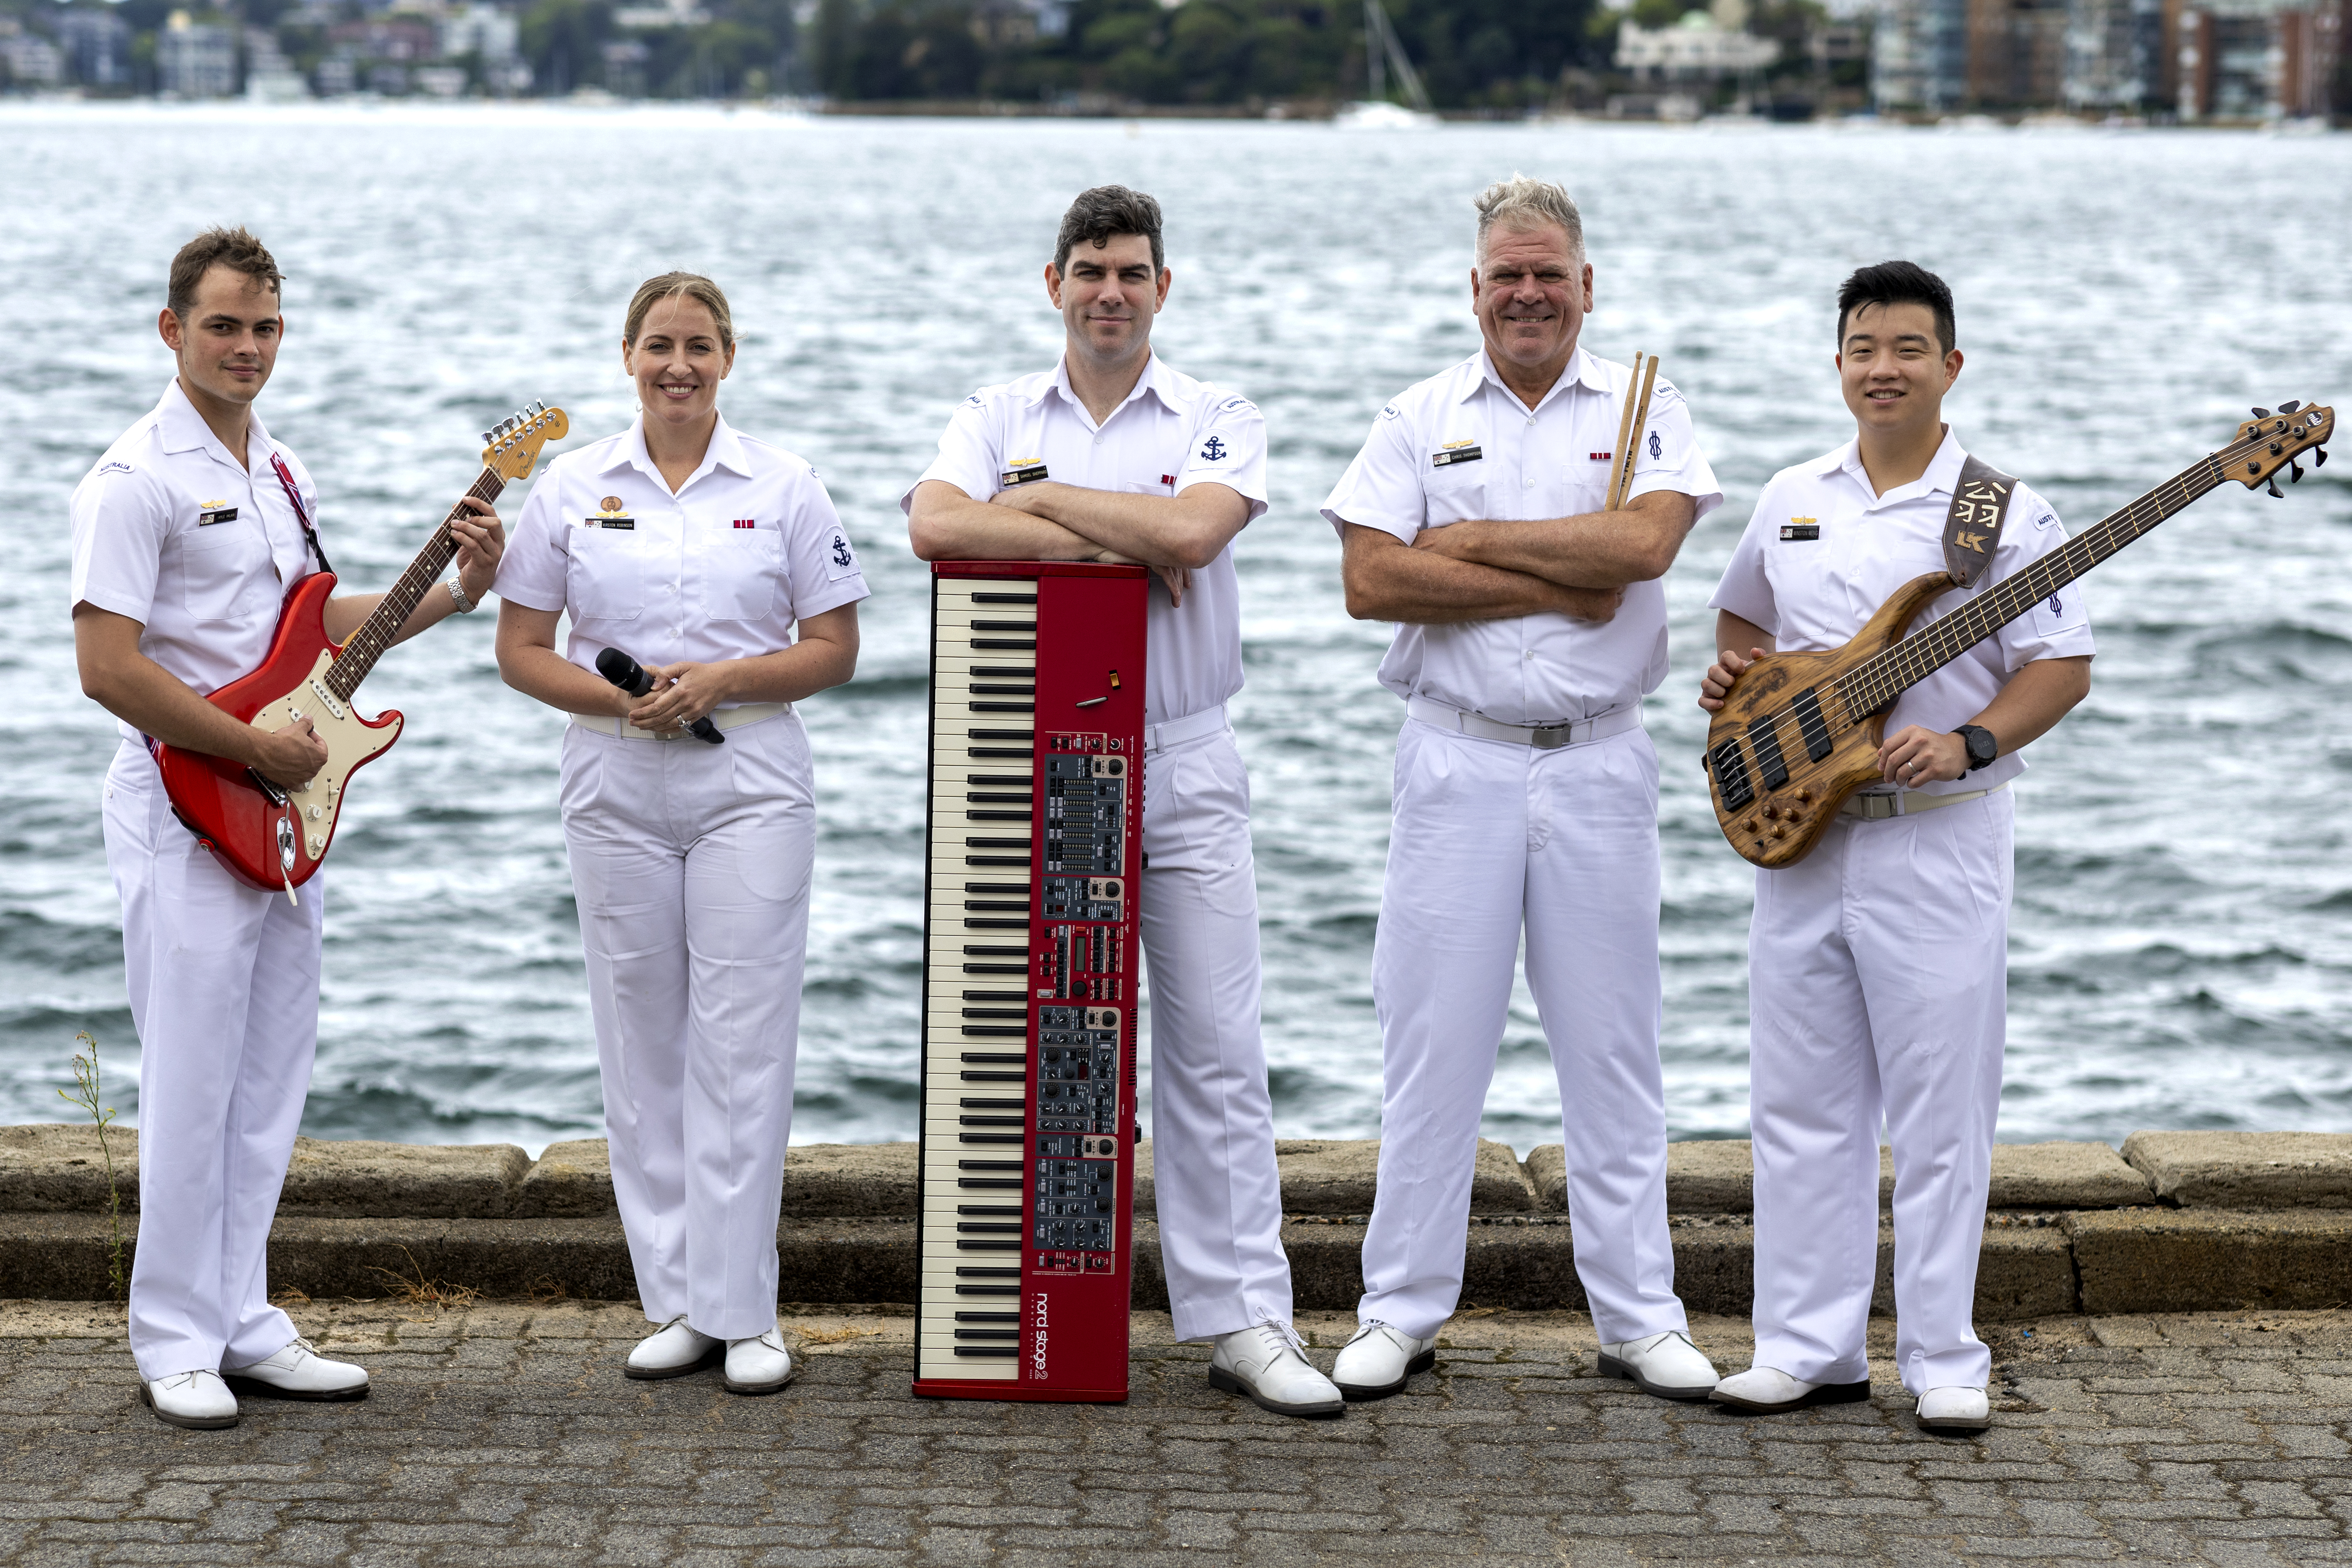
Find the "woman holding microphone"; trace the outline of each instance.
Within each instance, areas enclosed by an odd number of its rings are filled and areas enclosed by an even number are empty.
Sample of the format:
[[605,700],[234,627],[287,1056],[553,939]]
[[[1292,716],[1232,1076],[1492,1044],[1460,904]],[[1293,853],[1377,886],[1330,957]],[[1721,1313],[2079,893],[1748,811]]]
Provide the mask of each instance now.
[[[507,684],[571,716],[561,758],[561,804],[581,921],[617,1199],[646,1317],[660,1327],[627,1356],[630,1378],[677,1377],[722,1358],[730,1392],[772,1394],[793,1371],[776,1322],[780,1186],[789,1133],[814,835],[811,752],[793,703],[851,678],[859,644],[856,605],[868,591],[829,497],[806,462],[730,429],[715,405],[736,350],[726,297],[708,277],[675,272],[645,282],[629,303],[621,348],[643,412],[631,429],[554,458],[531,489],[499,575],[499,666]],[[633,697],[596,672],[608,647],[639,661],[651,685]],[[554,647],[560,616],[572,622],[563,653]]]

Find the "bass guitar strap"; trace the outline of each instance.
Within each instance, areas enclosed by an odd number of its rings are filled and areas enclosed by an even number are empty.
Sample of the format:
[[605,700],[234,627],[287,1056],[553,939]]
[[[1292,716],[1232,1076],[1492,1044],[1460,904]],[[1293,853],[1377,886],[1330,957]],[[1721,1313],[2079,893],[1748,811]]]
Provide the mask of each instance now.
[[329,562],[291,473],[280,454],[273,452],[270,457],[271,464],[310,548],[318,559],[321,570],[333,576],[333,570]]
[[1941,541],[1948,573],[1961,588],[1973,586],[1990,567],[2000,538],[2008,507],[2018,481],[1971,455],[1966,459],[1955,488]]

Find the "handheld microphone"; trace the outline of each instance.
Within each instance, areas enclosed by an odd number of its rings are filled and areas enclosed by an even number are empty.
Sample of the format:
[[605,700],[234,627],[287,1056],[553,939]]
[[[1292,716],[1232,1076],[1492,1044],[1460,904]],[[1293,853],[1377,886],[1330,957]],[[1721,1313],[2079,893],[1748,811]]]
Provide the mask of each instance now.
[[[619,649],[608,646],[597,655],[597,671],[612,684],[633,696],[642,696],[652,689],[653,679],[634,658]],[[693,721],[686,728],[698,738],[713,745],[724,744],[724,735],[706,716]]]

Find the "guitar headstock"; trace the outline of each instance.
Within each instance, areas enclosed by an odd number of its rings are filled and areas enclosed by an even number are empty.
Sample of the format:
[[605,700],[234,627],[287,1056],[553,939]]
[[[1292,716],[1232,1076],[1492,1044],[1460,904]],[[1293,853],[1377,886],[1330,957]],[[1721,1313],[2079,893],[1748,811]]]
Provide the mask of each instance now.
[[483,434],[484,446],[482,464],[509,482],[528,479],[545,444],[568,434],[568,418],[561,409],[550,409],[542,402],[531,403]]
[[2239,425],[2237,442],[2229,451],[2224,473],[2252,489],[2269,480],[2272,496],[2281,496],[2274,476],[2282,467],[2290,470],[2290,484],[2302,478],[2302,469],[2295,460],[2306,451],[2315,452],[2314,467],[2324,465],[2327,455],[2323,446],[2332,437],[2334,423],[2333,408],[2303,405],[2298,402],[2288,402],[2274,412],[2258,407],[2252,411],[2256,417]]

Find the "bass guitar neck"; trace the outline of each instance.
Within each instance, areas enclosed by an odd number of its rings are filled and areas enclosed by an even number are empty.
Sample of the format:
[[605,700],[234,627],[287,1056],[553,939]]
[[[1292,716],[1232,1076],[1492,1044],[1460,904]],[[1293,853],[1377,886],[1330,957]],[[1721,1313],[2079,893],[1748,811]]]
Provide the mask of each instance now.
[[2279,491],[2273,476],[2284,468],[2300,479],[2299,456],[2312,451],[2315,466],[2325,462],[2334,411],[2290,402],[2240,425],[2236,439],[2024,569],[1994,583],[1916,632],[1910,623],[1927,604],[1957,585],[1955,577],[1941,571],[1916,578],[1893,594],[1855,637],[1837,651],[1769,653],[1757,660],[1737,678],[1710,725],[1705,763],[1718,825],[1736,852],[1760,868],[1781,868],[1805,858],[1854,790],[1881,779],[1876,758],[1887,712],[1906,691],[2227,481]]

